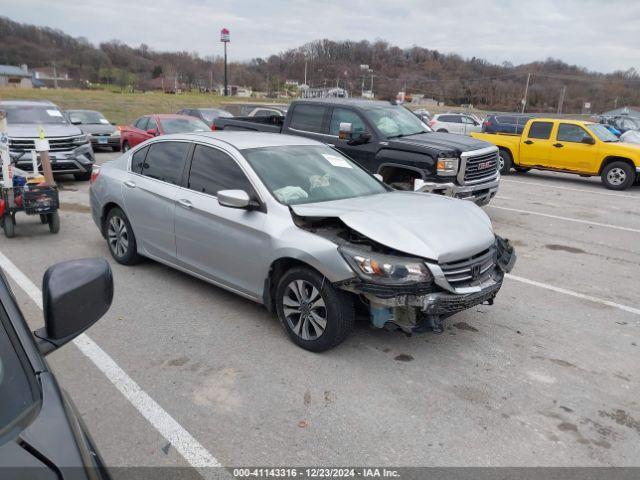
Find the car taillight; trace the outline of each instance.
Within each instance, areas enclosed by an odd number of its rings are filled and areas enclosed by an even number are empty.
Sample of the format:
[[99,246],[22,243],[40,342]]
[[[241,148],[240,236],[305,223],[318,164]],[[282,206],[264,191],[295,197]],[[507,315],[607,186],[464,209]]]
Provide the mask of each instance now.
[[92,169],[90,180],[90,184],[94,184],[97,180],[99,176],[100,172],[100,166],[94,165]]

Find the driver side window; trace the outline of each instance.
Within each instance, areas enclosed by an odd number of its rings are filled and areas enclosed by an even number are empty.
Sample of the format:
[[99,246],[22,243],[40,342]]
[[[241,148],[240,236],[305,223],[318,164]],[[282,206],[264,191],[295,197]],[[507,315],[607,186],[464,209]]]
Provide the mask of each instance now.
[[583,128],[578,125],[569,124],[561,123],[558,130],[557,136],[557,140],[566,142],[581,143],[584,138],[590,138],[590,136]]
[[232,157],[218,149],[201,145],[196,145],[193,155],[189,175],[188,188],[195,191],[211,195],[215,195],[221,190],[243,190],[248,193],[251,198],[258,198],[250,182],[243,171]]
[[366,127],[364,122],[358,114],[348,109],[340,108],[334,108],[331,119],[329,134],[337,137],[339,134],[340,123],[352,123],[352,130],[354,137],[366,132]]

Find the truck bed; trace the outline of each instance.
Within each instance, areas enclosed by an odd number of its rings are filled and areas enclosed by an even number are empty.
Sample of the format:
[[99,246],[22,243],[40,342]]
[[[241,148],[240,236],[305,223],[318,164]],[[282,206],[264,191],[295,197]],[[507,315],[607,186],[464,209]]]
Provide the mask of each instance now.
[[281,133],[284,117],[273,115],[275,116],[261,117],[237,117],[227,118],[219,117],[214,120],[214,130],[229,130],[250,131],[254,131],[274,133]]

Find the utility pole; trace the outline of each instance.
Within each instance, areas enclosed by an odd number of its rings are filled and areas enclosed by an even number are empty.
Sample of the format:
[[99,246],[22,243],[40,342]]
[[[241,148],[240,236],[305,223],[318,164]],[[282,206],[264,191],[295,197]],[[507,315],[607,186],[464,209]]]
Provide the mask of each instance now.
[[562,114],[563,105],[566,91],[566,85],[563,85],[560,95],[557,112],[558,115]]
[[371,74],[371,85],[370,90],[372,98],[374,97],[373,91],[373,87],[374,77],[375,76],[372,72]]
[[58,84],[58,80],[56,63],[54,60],[53,64],[53,68],[54,84],[55,89],[57,89],[59,88]]
[[524,113],[527,102],[528,91],[530,79],[531,74],[529,72],[527,75],[526,87],[525,88],[524,97],[522,101],[522,108],[521,113]]
[[220,41],[224,44],[224,96],[228,96],[228,89],[227,66],[227,45],[230,41],[230,31],[226,28],[221,29],[221,37]]
[[307,85],[307,58],[305,57],[304,75],[304,84]]
[[214,92],[213,91],[213,70],[211,70],[210,73],[210,93]]

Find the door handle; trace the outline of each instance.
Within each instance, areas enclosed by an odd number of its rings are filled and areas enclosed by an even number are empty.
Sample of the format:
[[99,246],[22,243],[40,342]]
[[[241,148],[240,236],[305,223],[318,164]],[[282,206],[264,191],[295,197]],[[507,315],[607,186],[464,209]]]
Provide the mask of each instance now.
[[560,143],[556,143],[552,145],[557,148],[562,148],[564,145]]
[[135,188],[136,186],[136,184],[132,181],[125,181],[124,184],[126,186],[129,188]]
[[180,199],[179,201],[178,199],[178,204],[185,208],[189,209],[193,207],[193,203],[188,200],[184,199]]
[[523,142],[526,143],[524,144],[530,145],[534,143],[534,142],[530,140],[527,140]]

